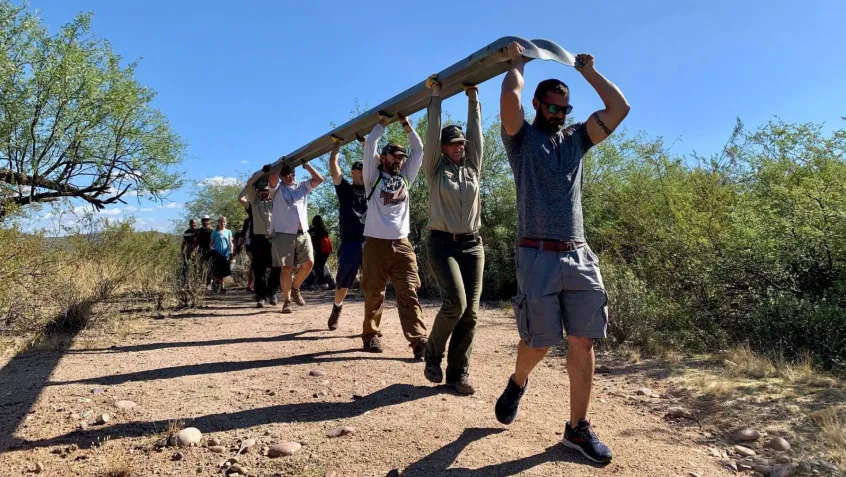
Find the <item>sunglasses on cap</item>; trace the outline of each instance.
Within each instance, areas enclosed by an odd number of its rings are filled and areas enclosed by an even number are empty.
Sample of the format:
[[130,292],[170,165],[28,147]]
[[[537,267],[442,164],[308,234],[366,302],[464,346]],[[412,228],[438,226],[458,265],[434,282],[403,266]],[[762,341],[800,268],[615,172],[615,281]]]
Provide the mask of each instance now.
[[564,106],[555,105],[557,104],[548,103],[540,99],[541,104],[546,106],[547,111],[551,114],[556,114],[561,113],[565,115],[570,114],[574,108],[570,105]]

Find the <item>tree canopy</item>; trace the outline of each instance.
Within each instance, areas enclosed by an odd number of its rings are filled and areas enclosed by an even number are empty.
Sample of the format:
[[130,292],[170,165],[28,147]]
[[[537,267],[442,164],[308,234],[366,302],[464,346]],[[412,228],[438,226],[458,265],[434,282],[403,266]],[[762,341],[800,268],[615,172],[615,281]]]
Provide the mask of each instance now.
[[132,192],[158,200],[181,184],[180,175],[172,171],[172,167],[181,163],[185,146],[162,113],[151,105],[156,93],[138,82],[135,75],[137,60],[122,66],[122,58],[113,51],[108,41],[95,37],[90,30],[91,14],[81,14],[51,35],[38,17],[24,6],[17,6],[7,0],[0,0],[0,220],[21,206],[70,198],[83,200],[97,209],[122,201]]

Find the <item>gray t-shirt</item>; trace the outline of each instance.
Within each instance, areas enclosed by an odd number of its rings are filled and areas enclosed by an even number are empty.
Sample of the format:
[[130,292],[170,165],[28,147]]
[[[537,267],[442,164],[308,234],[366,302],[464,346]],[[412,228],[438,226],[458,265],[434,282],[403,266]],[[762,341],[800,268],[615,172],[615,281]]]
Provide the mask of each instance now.
[[502,129],[503,144],[515,177],[518,219],[518,238],[525,238],[585,241],[582,216],[581,191],[584,155],[593,145],[588,135],[585,123],[576,123],[551,136],[525,121],[523,126],[515,136],[510,136]]

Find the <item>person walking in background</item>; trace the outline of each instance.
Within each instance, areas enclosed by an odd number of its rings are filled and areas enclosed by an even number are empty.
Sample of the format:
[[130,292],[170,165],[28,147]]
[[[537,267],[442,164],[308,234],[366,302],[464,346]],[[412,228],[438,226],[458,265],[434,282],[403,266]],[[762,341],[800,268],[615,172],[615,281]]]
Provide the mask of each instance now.
[[422,360],[426,344],[426,328],[422,318],[422,311],[417,294],[420,282],[415,251],[407,237],[410,231],[409,208],[409,188],[418,174],[422,162],[423,146],[420,138],[406,117],[398,115],[398,119],[408,136],[411,153],[409,161],[405,147],[390,142],[383,147],[380,154],[376,153],[379,139],[392,118],[382,116],[366,139],[363,168],[364,183],[367,194],[367,213],[364,234],[366,238],[362,252],[362,286],[365,296],[365,312],[362,337],[365,351],[383,353],[379,327],[382,315],[387,279],[390,278],[397,295],[397,308],[404,335],[412,349],[415,360]]
[[205,267],[205,271],[200,272],[204,278],[204,285],[211,292],[213,279],[212,268],[212,262],[213,258],[211,250],[211,237],[213,230],[211,227],[211,220],[209,215],[204,215],[201,219],[201,228],[197,230],[196,234],[197,240],[197,263],[200,268]]
[[309,232],[315,259],[311,274],[303,284],[303,287],[308,288],[325,284],[331,289],[335,289],[335,283],[331,275],[328,271],[327,261],[333,250],[331,239],[321,216],[317,215],[312,218],[312,226],[309,230]]
[[[300,292],[300,286],[310,273],[314,261],[310,238],[305,233],[308,227],[307,216],[308,195],[316,187],[323,183],[324,179],[316,170],[307,163],[303,163],[303,167],[312,177],[296,183],[293,169],[285,163],[281,162],[270,170],[270,187],[274,189],[273,201],[272,228],[274,235],[272,247],[273,266],[281,267],[281,282],[284,301],[282,313],[292,313],[291,299],[300,307],[306,304]],[[296,277],[291,278],[294,267],[298,267]]]
[[472,350],[482,286],[485,254],[479,230],[481,223],[480,179],[482,170],[483,142],[480,107],[477,87],[467,87],[468,105],[467,138],[459,126],[452,124],[441,129],[441,104],[440,83],[434,82],[428,110],[427,134],[423,157],[423,168],[429,190],[429,222],[428,262],[438,284],[443,304],[435,318],[426,347],[424,376],[433,383],[441,383],[444,378],[441,363],[449,341],[447,356],[446,383],[462,394],[474,394],[475,388],[469,376],[469,363]]
[[252,212],[251,229],[251,269],[254,279],[255,296],[257,307],[261,308],[268,304],[275,306],[278,302],[277,294],[280,286],[281,266],[273,265],[271,240],[272,236],[271,231],[273,203],[273,192],[269,185],[268,173],[271,166],[266,166],[261,170],[256,172],[248,180],[239,197],[242,202],[246,201],[250,206]]
[[568,86],[558,79],[544,80],[538,86],[531,102],[536,114],[532,125],[526,121],[521,99],[525,60],[522,46],[514,41],[508,47],[510,67],[502,83],[501,102],[502,141],[515,178],[518,220],[518,246],[516,254],[518,293],[512,300],[520,337],[515,369],[495,406],[496,417],[502,424],[510,424],[517,416],[520,400],[525,392],[530,372],[547,354],[548,349],[562,341],[564,329],[568,338],[567,369],[570,382],[570,419],[565,425],[563,444],[580,452],[590,460],[603,463],[612,460],[611,450],[600,441],[587,418],[595,364],[592,340],[606,337],[607,299],[597,257],[586,243],[583,228],[581,194],[584,156],[591,147],[606,139],[628,114],[629,105],[620,90],[596,70],[594,56],[581,54],[576,57],[576,68],[595,90],[606,107],[592,114],[587,121],[566,126],[566,117],[572,110]]
[[344,301],[349,288],[353,285],[361,265],[367,207],[366,193],[363,178],[363,163],[358,161],[352,164],[350,172],[352,183],[343,177],[338,162],[340,150],[340,142],[336,137],[335,144],[329,159],[329,169],[338,199],[339,209],[340,246],[338,250],[338,268],[336,278],[335,301],[327,325],[330,330],[337,329]]
[[187,282],[190,271],[191,264],[194,262],[198,244],[198,230],[196,224],[196,220],[192,218],[189,221],[189,228],[183,232],[183,240],[181,244],[181,253],[183,261],[182,272],[182,279],[183,283]]
[[217,227],[213,232],[211,236],[211,247],[213,256],[212,269],[215,282],[212,289],[221,293],[226,293],[223,280],[231,274],[230,260],[234,248],[232,232],[227,229],[227,219],[222,216],[218,218]]

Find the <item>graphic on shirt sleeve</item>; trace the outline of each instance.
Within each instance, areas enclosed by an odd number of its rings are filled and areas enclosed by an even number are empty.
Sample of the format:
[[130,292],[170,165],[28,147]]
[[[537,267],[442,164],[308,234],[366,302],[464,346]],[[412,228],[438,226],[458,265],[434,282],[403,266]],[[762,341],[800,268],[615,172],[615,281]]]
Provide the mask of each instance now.
[[387,177],[382,181],[384,185],[380,192],[380,197],[382,200],[384,205],[397,205],[407,200],[408,194],[405,182],[401,176],[392,176],[388,178]]

